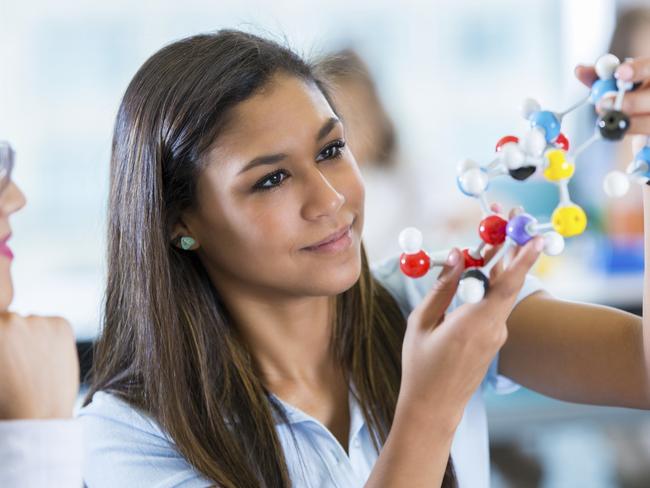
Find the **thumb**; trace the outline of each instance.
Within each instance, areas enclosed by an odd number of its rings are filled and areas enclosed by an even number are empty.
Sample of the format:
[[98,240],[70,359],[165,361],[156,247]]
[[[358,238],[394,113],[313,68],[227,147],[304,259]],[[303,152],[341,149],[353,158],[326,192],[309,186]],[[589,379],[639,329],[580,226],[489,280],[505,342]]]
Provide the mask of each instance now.
[[598,77],[593,66],[577,65],[574,72],[578,80],[588,87],[591,87],[594,82],[598,79]]
[[447,262],[431,289],[412,313],[413,317],[408,317],[417,323],[419,328],[428,329],[437,326],[451,302],[457,290],[459,281],[464,268],[464,261],[458,249],[453,248],[448,257]]

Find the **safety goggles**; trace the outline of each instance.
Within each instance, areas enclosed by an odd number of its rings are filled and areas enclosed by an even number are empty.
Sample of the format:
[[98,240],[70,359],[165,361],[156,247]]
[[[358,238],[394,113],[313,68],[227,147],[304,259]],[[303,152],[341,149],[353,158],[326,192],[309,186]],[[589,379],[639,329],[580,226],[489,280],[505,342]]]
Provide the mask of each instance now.
[[11,174],[14,164],[15,154],[10,144],[4,141],[0,141],[0,195],[7,187],[11,179]]

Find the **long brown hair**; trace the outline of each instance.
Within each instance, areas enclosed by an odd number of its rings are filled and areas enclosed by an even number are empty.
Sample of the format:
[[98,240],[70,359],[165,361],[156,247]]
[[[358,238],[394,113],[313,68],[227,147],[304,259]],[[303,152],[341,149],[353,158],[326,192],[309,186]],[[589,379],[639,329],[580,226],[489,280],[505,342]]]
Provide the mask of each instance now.
[[[238,31],[223,30],[216,33],[190,37],[166,46],[146,61],[129,84],[118,111],[112,148],[108,226],[108,276],[102,334],[96,346],[91,386],[86,404],[98,390],[109,391],[148,413],[170,434],[180,452],[198,471],[222,487],[291,487],[285,456],[274,426],[273,411],[285,419],[281,406],[275,403],[256,373],[252,359],[236,333],[229,314],[195,253],[181,251],[171,243],[171,230],[182,212],[195,204],[195,187],[205,154],[227,122],[229,110],[261,89],[274,73],[281,71],[316,84],[327,98],[327,89],[313,74],[312,67],[287,48],[269,40]],[[371,276],[362,247],[362,270],[357,284],[337,297],[337,316],[332,338],[333,350],[344,367],[347,381],[353,382],[376,449],[385,442],[393,418],[400,385],[402,341],[407,323],[393,297]],[[445,487],[455,484],[451,462],[445,476]]]

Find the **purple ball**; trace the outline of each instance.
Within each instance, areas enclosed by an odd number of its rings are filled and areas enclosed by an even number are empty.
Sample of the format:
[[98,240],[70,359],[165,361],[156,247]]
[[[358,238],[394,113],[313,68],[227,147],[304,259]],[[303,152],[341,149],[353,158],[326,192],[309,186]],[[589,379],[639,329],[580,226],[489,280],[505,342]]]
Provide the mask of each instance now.
[[524,213],[517,215],[511,219],[509,221],[506,228],[506,232],[507,236],[517,243],[520,247],[524,245],[533,238],[535,234],[528,233],[527,226],[532,223],[533,225],[537,223],[537,220],[529,214]]

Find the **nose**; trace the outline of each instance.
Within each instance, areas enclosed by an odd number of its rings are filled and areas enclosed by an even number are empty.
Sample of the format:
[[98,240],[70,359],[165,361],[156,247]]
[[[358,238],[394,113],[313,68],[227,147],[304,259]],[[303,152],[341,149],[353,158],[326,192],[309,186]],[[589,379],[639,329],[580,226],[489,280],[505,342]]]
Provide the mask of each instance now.
[[6,217],[14,213],[23,208],[26,203],[26,197],[20,189],[13,181],[9,181],[8,185],[4,189],[0,195],[0,213]]
[[346,200],[344,195],[338,192],[332,184],[320,170],[316,169],[310,172],[305,190],[306,199],[302,209],[302,216],[307,220],[317,220],[323,217],[330,217],[336,215]]

